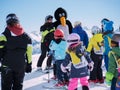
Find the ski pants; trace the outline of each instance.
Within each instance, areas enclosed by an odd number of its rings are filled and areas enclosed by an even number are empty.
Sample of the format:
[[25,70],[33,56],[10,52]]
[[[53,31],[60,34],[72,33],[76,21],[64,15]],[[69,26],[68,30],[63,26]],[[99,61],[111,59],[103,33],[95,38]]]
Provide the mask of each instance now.
[[[111,84],[111,90],[116,90],[116,86],[117,78],[113,78]],[[120,89],[119,88],[119,90],[120,90]]]
[[89,83],[88,82],[88,78],[87,77],[83,77],[81,78],[71,78],[69,82],[68,90],[75,90],[77,88],[78,84],[78,80],[80,80],[81,87],[82,86],[87,86],[88,88]]
[[18,71],[14,71],[11,69],[7,67],[2,67],[1,78],[1,88],[2,86],[1,90],[22,90],[24,77],[25,73],[24,70]]
[[103,72],[101,66],[102,66],[102,62],[103,56],[102,55],[98,55],[93,53],[91,54],[91,58],[94,63],[94,67],[92,71],[90,73],[90,78],[88,79],[93,80],[102,80],[103,78]]
[[[49,52],[49,47],[45,47],[47,46],[43,43],[41,43],[41,54],[37,63],[37,67],[41,67],[44,60],[46,56],[47,52]],[[52,58],[52,54],[49,58],[48,56],[47,63],[47,67],[50,67],[51,66]]]
[[61,67],[61,62],[62,64],[63,60],[57,60],[56,62],[55,60],[56,68],[56,74],[59,82],[60,81],[61,82],[68,81],[68,77],[67,73],[62,72]]

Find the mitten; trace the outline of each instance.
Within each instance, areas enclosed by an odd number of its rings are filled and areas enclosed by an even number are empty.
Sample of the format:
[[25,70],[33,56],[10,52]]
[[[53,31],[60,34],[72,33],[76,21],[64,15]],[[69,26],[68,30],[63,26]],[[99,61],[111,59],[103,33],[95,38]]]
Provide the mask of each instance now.
[[30,73],[32,70],[32,65],[30,64],[26,64],[26,68],[25,71],[26,73]]
[[49,57],[54,54],[54,50],[50,50],[47,55],[47,57]]
[[94,67],[94,62],[92,60],[89,64],[88,62],[88,67],[90,71],[92,71]]
[[66,67],[64,67],[61,63],[61,69],[65,74],[67,71]]
[[106,75],[105,83],[109,86],[111,86],[111,82],[113,78],[113,74],[109,72],[107,72]]

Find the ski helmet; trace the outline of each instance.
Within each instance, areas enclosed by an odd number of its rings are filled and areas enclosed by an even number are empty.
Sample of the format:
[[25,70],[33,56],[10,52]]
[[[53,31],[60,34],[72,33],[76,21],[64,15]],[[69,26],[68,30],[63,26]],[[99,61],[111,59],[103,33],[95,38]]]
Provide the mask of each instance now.
[[48,15],[47,17],[46,15],[45,22],[46,22],[51,19],[53,19],[53,16],[52,15]]
[[103,32],[109,31],[113,31],[113,21],[111,21],[105,18],[106,19],[104,19],[101,21],[103,30]]
[[114,33],[112,37],[112,41],[119,43],[120,43],[120,33],[118,32],[116,33]]
[[19,20],[17,16],[15,15],[17,14],[12,13],[10,14],[8,14],[6,18],[6,21],[7,25],[13,25],[15,23],[19,23]]
[[93,26],[91,30],[92,34],[97,34],[102,32],[101,29],[97,26]]
[[63,38],[64,36],[64,32],[60,29],[56,29],[54,33],[55,38],[56,37]]
[[76,33],[71,33],[68,37],[67,39],[68,45],[69,46],[76,43],[76,44],[80,42],[80,36]]

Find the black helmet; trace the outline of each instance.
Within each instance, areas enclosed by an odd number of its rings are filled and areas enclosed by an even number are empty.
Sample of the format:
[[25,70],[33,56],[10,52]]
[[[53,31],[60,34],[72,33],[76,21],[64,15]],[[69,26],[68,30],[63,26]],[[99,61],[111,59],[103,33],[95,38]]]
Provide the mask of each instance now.
[[52,15],[48,15],[47,17],[46,15],[45,22],[46,22],[51,19],[53,19],[53,16]]
[[15,15],[17,14],[12,13],[10,14],[8,14],[6,18],[6,21],[7,25],[13,25],[15,23],[19,23],[19,20],[17,16]]

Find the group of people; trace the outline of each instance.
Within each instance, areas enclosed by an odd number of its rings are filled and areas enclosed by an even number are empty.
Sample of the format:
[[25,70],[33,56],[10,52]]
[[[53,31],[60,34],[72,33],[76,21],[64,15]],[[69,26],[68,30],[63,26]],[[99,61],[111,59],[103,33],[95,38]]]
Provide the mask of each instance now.
[[[57,29],[54,22],[53,24],[53,17],[52,15],[48,15],[45,19],[45,23],[40,27],[40,31],[42,36],[41,43],[41,54],[38,61],[37,66],[37,71],[42,71],[42,64],[46,56],[48,57],[46,66],[46,70],[53,68],[53,75],[55,80],[57,78],[58,82],[54,86],[58,87],[66,85],[68,86],[68,90],[77,90],[78,81],[79,79],[82,87],[82,90],[90,90],[89,85],[89,83],[100,83],[100,84],[105,82],[109,85],[111,85],[111,90],[119,90],[120,88],[120,79],[117,77],[120,77],[120,67],[119,63],[120,57],[120,33],[114,33],[113,22],[105,18],[101,21],[102,29],[96,28],[91,30],[93,35],[89,40],[87,33],[83,29],[80,21],[75,22],[74,26],[71,30],[67,31],[67,35],[64,30],[63,31],[64,27],[63,25],[62,28],[57,27]],[[7,15],[6,20],[7,25],[4,32],[0,35],[0,61],[2,65],[1,66],[1,84],[2,90],[22,90],[25,73],[30,73],[32,70],[32,43],[31,39],[24,30],[20,24],[20,22],[16,14],[12,13]],[[102,60],[106,61],[105,62],[106,72],[105,80],[103,74],[102,67],[101,69],[102,64]],[[52,68],[52,64],[53,62],[53,66]]]
[[[113,25],[113,21],[107,20],[109,19],[103,18],[105,19],[101,20],[101,30],[100,28],[96,28],[92,29],[92,34],[93,36],[89,39],[87,34],[83,29],[80,21],[75,22],[74,27],[73,29],[72,27],[72,32],[68,34],[67,38],[64,38],[64,33],[62,29],[56,28],[55,27],[53,31],[54,23],[51,22],[53,26],[52,29],[52,34],[53,38],[51,40],[49,44],[44,44],[47,45],[48,45],[48,53],[50,53],[49,57],[47,57],[55,60],[54,61],[53,67],[54,73],[54,78],[57,78],[58,80],[58,84],[57,82],[56,86],[60,86],[66,84],[66,82],[69,83],[68,88],[68,90],[77,90],[78,79],[80,79],[80,80],[83,90],[89,90],[89,86],[88,86],[90,82],[95,83],[99,83],[101,84],[105,82],[109,85],[111,85],[111,90],[116,90],[116,88],[119,88],[119,84],[115,84],[119,81],[117,77],[118,77],[118,73],[117,69],[118,67],[118,63],[116,63],[116,58],[118,59],[119,55],[120,57],[119,53],[113,49],[117,47],[119,47],[119,41],[120,40],[119,35],[120,37],[119,33],[115,33],[114,30]],[[105,66],[107,72],[105,78],[103,75],[103,71],[101,67],[102,65],[103,60],[104,60]],[[110,58],[112,55],[111,50],[115,54],[113,58],[112,59],[114,59],[114,65],[115,67],[113,69],[113,63],[111,64],[111,58]],[[69,74],[70,72],[69,78],[66,73],[68,73],[66,66],[71,63],[70,71]],[[89,69],[90,69],[90,72],[89,79],[86,78],[87,74]],[[49,65],[46,66],[50,68],[51,64],[51,60],[48,59],[47,62],[50,62]],[[83,61],[87,60],[88,61],[87,64]],[[115,53],[117,53],[118,55],[118,57],[115,56],[116,55]],[[39,61],[43,61],[43,59],[41,60],[39,59]],[[84,62],[84,64],[82,67],[82,63]],[[40,67],[41,69],[41,65],[42,65],[41,63]],[[45,28],[44,32],[46,30]],[[43,54],[46,55],[46,54],[47,53]],[[117,42],[116,40],[117,37]],[[117,45],[112,45],[115,44]],[[119,50],[119,48],[118,49],[119,52]]]

